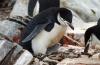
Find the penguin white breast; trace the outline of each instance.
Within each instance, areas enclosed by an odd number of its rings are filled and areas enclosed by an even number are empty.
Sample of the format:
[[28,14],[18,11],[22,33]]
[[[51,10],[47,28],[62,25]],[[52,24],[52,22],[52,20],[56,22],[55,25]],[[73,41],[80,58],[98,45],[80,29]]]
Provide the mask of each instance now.
[[49,32],[48,32],[44,30],[39,33],[32,41],[32,49],[33,49],[35,54],[41,53],[45,54],[48,47],[49,47],[59,42],[59,41],[62,37],[64,34],[66,30],[66,27],[59,25],[55,23],[54,28]]

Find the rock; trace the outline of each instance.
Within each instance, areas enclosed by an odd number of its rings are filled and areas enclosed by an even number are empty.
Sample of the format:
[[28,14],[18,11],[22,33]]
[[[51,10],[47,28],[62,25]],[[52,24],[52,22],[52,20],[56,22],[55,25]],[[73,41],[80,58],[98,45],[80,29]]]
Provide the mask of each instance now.
[[21,51],[24,49],[16,43],[13,43],[6,40],[0,40],[0,65],[6,65],[4,64],[10,65],[8,64],[12,65],[21,54]]
[[[6,40],[0,40],[0,61],[5,57],[8,52],[12,49],[15,44],[10,42]],[[19,53],[22,49],[22,47],[18,45],[17,46],[14,52],[14,56],[18,55],[16,54]]]
[[17,29],[21,27],[21,25],[12,21],[6,20],[5,20],[1,22],[0,25],[0,32],[1,34],[6,36],[10,39],[13,40],[13,37],[16,36],[14,35],[19,36],[21,32]]
[[42,60],[45,62],[49,64],[50,65],[56,65],[59,61],[52,59],[51,59],[47,57],[46,57]]
[[100,60],[96,60],[88,58],[75,58],[71,59],[67,58],[65,59],[56,65],[79,65],[77,64],[83,65],[81,64],[86,65],[100,65]]
[[97,53],[93,55],[92,58],[93,59],[95,59],[100,60],[100,53]]
[[26,50],[24,50],[24,51],[21,55],[17,60],[14,65],[27,65],[32,61],[33,57],[31,53]]
[[100,1],[98,0],[79,0],[81,1],[73,0],[66,0],[68,1],[64,0],[61,0],[62,3],[61,4],[62,7],[67,8],[68,8],[74,11],[86,22],[90,22],[97,21],[99,19],[100,15],[100,13],[99,8],[100,10],[100,3],[99,5]]

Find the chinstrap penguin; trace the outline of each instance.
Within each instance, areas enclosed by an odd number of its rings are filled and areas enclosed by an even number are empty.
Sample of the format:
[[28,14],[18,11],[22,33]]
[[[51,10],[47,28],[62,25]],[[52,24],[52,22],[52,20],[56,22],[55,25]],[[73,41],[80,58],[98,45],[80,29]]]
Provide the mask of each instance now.
[[90,48],[90,43],[88,42],[91,42],[93,46],[94,45],[100,45],[100,18],[97,23],[97,25],[91,27],[86,30],[84,37],[85,41],[85,45],[84,54],[88,54],[89,46]]
[[72,20],[72,12],[70,10],[63,8],[56,7],[52,7],[52,8],[47,9],[41,12],[32,19],[28,24],[23,32],[21,38],[22,36],[22,40],[20,44],[24,48],[30,51],[31,52],[33,51],[35,55],[40,54],[38,53],[45,54],[46,54],[47,48],[59,42],[60,40],[63,36],[66,30],[67,26],[69,26],[73,29],[74,29],[72,25],[71,26]]

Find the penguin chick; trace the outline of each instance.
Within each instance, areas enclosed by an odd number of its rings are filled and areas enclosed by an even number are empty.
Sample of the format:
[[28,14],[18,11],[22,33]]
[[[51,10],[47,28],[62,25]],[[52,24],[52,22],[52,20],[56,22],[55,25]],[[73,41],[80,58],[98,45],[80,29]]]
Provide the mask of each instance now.
[[73,26],[71,25],[72,21],[72,12],[70,10],[63,8],[54,7],[47,9],[41,12],[32,19],[28,24],[22,35],[22,39],[21,43],[22,42],[20,45],[24,46],[22,47],[29,50],[30,51],[34,51],[35,56],[36,55],[40,53],[43,54],[45,54],[47,50],[47,48],[59,42],[59,41],[63,36],[65,32],[68,25],[73,29]]

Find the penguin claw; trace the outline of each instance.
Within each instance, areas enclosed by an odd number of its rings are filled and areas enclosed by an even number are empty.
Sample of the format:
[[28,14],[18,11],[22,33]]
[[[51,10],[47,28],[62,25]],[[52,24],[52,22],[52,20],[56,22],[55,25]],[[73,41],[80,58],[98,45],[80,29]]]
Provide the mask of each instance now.
[[88,55],[88,57],[91,57],[92,55],[88,53],[89,48],[89,44],[88,43],[85,47],[84,52],[82,52],[82,55]]
[[92,55],[88,53],[81,52],[82,55],[87,55],[89,57],[93,56]]
[[41,60],[42,60],[48,55],[40,53],[39,54],[34,56],[35,57]]

